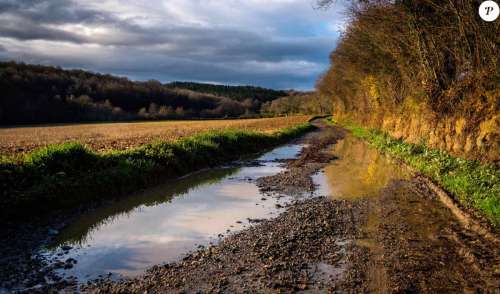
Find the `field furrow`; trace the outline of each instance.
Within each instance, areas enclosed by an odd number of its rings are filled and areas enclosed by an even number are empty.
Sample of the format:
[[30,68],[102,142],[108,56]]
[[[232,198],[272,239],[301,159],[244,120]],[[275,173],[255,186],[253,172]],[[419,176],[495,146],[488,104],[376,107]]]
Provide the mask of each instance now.
[[158,140],[169,141],[193,135],[210,130],[234,129],[271,132],[301,124],[309,120],[311,116],[291,116],[285,117],[255,119],[209,120],[139,122],[129,123],[106,123],[84,124],[56,125],[29,127],[0,128],[0,154],[9,155],[27,153],[44,146],[72,141],[77,141],[87,145],[95,151],[116,150],[124,150]]

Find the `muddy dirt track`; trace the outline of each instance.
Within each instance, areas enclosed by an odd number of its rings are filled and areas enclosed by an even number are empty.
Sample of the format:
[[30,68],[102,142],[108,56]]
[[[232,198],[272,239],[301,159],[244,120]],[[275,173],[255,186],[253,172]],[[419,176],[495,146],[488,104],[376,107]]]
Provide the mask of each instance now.
[[[463,227],[448,208],[444,206],[422,178],[417,175],[407,179],[392,181],[378,192],[356,199],[344,199],[330,197],[302,197],[288,204],[285,211],[275,219],[259,221],[255,220],[252,227],[227,237],[219,244],[193,252],[179,262],[153,267],[142,277],[118,282],[102,281],[84,286],[81,291],[92,293],[286,293],[294,292],[333,293],[500,293],[500,249],[497,233],[487,238]],[[319,125],[320,129],[302,139],[308,145],[296,160],[285,162],[287,169],[279,174],[256,180],[262,192],[276,198],[284,194],[304,195],[315,189],[311,176],[337,157],[329,151],[329,146],[348,135],[341,129]]]

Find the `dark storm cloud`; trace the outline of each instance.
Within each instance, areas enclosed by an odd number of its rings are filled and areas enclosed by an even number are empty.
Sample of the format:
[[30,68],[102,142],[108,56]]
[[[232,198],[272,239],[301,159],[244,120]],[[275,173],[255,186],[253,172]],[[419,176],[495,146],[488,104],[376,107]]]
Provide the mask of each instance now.
[[[88,9],[81,6],[76,1],[66,0],[0,0],[0,14],[6,14],[42,24],[54,24],[77,23],[102,23],[110,21],[110,15],[98,11],[93,9]],[[85,1],[79,1],[82,3]]]
[[[230,30],[218,30],[202,28],[175,28],[159,32],[153,36],[145,37],[141,40],[134,39],[137,43],[133,45],[147,44],[152,45],[166,45],[151,50],[173,57],[187,57],[194,58],[199,57],[206,58],[208,52],[212,60],[219,62],[242,60],[275,61],[286,59],[300,59],[305,57],[309,60],[317,60],[321,59],[324,61],[332,47],[332,41],[324,38],[311,38],[275,39],[249,32]],[[167,45],[172,45],[171,49]],[[139,36],[146,36],[142,34]]]
[[19,19],[12,20],[8,20],[0,19],[0,36],[13,38],[19,40],[43,40],[64,41],[68,41],[78,43],[84,42],[83,38],[75,34],[61,30],[48,27],[41,26],[36,24],[29,21],[17,20]]
[[[182,80],[209,81],[236,84],[254,84],[271,87],[288,88],[311,88],[316,78],[328,63],[328,55],[334,44],[334,38],[331,34],[308,34],[307,28],[318,29],[310,18],[301,23],[286,15],[296,10],[294,6],[275,13],[284,20],[279,23],[272,14],[256,27],[232,25],[202,25],[182,21],[185,17],[162,16],[161,23],[147,23],[148,16],[107,9],[95,1],[90,5],[84,1],[58,0],[0,0],[0,40],[7,42],[0,58],[70,67],[78,67],[124,75],[137,79]],[[273,29],[269,32],[262,31],[267,25]],[[157,1],[158,7],[168,2]],[[180,5],[196,0],[184,0]],[[276,1],[280,6],[288,3]],[[297,23],[295,36],[293,23]],[[126,6],[127,1],[121,1],[121,5]],[[203,13],[204,19],[211,13]]]
[[77,2],[66,0],[0,0],[0,36],[8,37],[20,40],[50,40],[65,41],[77,43],[87,43],[92,41],[87,37],[82,36],[77,33],[65,31],[53,27],[59,25],[83,24],[106,25],[116,25],[120,26],[119,21],[112,16],[112,15],[79,6]]
[[[298,57],[307,55],[324,58],[325,48],[331,49],[331,43],[325,43],[323,39],[317,43],[313,43],[309,40],[294,39],[290,40],[275,40],[261,36],[255,33],[236,30],[175,26],[159,28],[144,28],[102,13],[89,10],[78,11],[79,9],[73,2],[65,0],[57,0],[57,6],[53,3],[46,4],[53,1],[29,1],[31,5],[24,3],[0,9],[0,14],[12,16],[8,19],[0,19],[0,36],[9,37],[21,40],[52,40],[72,42],[77,44],[92,43],[101,45],[130,46],[174,45],[174,49],[159,49],[170,56],[190,56],[205,55],[207,51],[211,52],[216,61],[231,60],[239,58],[262,60],[278,60],[289,57]],[[79,34],[49,27],[48,24],[78,24],[86,22],[112,25],[117,31],[117,35],[110,37],[83,36]],[[33,11],[33,7],[43,7],[44,9]]]

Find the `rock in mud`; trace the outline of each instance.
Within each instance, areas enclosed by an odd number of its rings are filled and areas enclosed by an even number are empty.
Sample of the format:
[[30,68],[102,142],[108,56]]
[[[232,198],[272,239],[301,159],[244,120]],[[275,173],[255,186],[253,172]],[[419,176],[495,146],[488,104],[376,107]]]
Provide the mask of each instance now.
[[344,132],[334,128],[328,128],[323,132],[319,133],[307,140],[308,146],[303,149],[297,159],[287,161],[286,165],[287,169],[275,175],[259,178],[256,183],[261,191],[268,194],[302,195],[307,193],[311,193],[315,190],[315,186],[311,176],[325,166],[332,160],[336,158],[327,148],[335,143],[344,136]]
[[288,292],[299,290],[326,291],[335,287],[334,282],[313,283],[315,272],[313,265],[320,263],[329,265],[333,268],[341,267],[340,262],[345,256],[338,241],[353,238],[356,233],[354,222],[360,215],[352,212],[361,211],[362,202],[352,205],[344,201],[333,201],[322,197],[295,202],[282,214],[273,220],[264,220],[257,225],[228,237],[218,245],[199,250],[189,255],[180,262],[154,267],[148,271],[144,277],[120,282],[105,281],[85,286],[83,290],[90,293],[146,293],[172,293],[223,292],[230,293],[253,292],[264,293],[281,291]]

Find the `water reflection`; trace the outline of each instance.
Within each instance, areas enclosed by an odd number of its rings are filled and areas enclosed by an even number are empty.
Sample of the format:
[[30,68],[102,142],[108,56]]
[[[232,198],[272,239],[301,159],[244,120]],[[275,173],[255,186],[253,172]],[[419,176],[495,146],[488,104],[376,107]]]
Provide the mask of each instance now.
[[206,184],[214,184],[221,181],[224,178],[236,172],[237,168],[227,168],[225,169],[218,169],[196,173],[179,179],[174,182],[170,181],[123,199],[115,203],[111,206],[107,206],[96,210],[80,218],[75,222],[63,230],[49,247],[49,249],[54,249],[62,245],[82,246],[87,243],[95,230],[99,230],[100,227],[117,221],[121,218],[126,218],[134,209],[138,207],[142,210],[146,207],[150,207],[168,202],[176,195],[183,195],[200,186]]
[[[283,170],[275,160],[295,157],[301,149],[302,145],[288,145],[274,150],[259,158],[260,165],[206,170],[147,190],[127,198],[109,207],[98,209],[82,217],[66,228],[60,233],[55,243],[43,252],[49,259],[60,259],[75,258],[78,262],[72,269],[61,270],[61,274],[76,277],[82,282],[111,272],[117,276],[134,276],[142,273],[147,268],[158,263],[175,261],[184,254],[194,249],[197,243],[205,245],[212,241],[216,242],[218,234],[223,233],[228,229],[237,230],[248,224],[246,218],[270,218],[276,211],[276,201],[282,202],[287,200],[263,200],[257,187],[252,180],[262,176],[271,175]],[[61,255],[63,244],[76,247],[67,254]]]
[[332,153],[338,157],[338,160],[333,161],[320,173],[314,176],[314,180],[319,186],[317,193],[321,195],[328,195],[334,198],[348,199],[353,200],[373,195],[388,184],[391,180],[398,179],[406,179],[410,177],[411,171],[403,165],[393,161],[376,150],[361,140],[351,136],[346,136],[346,138],[340,141],[332,147]]
[[[321,195],[327,195],[333,198],[353,200],[370,197],[378,197],[381,190],[389,185],[394,180],[411,178],[412,173],[407,167],[394,161],[380,153],[363,141],[349,135],[332,147],[332,153],[339,158],[326,166],[323,172],[314,176],[314,180],[319,186],[317,193]],[[367,273],[369,277],[369,285],[372,292],[383,293],[387,282],[387,274],[380,261],[383,253],[381,246],[374,237],[380,222],[380,207],[371,205],[369,210],[367,222],[362,228],[365,238],[354,240],[358,246],[367,247],[371,252],[371,259],[367,266]]]

